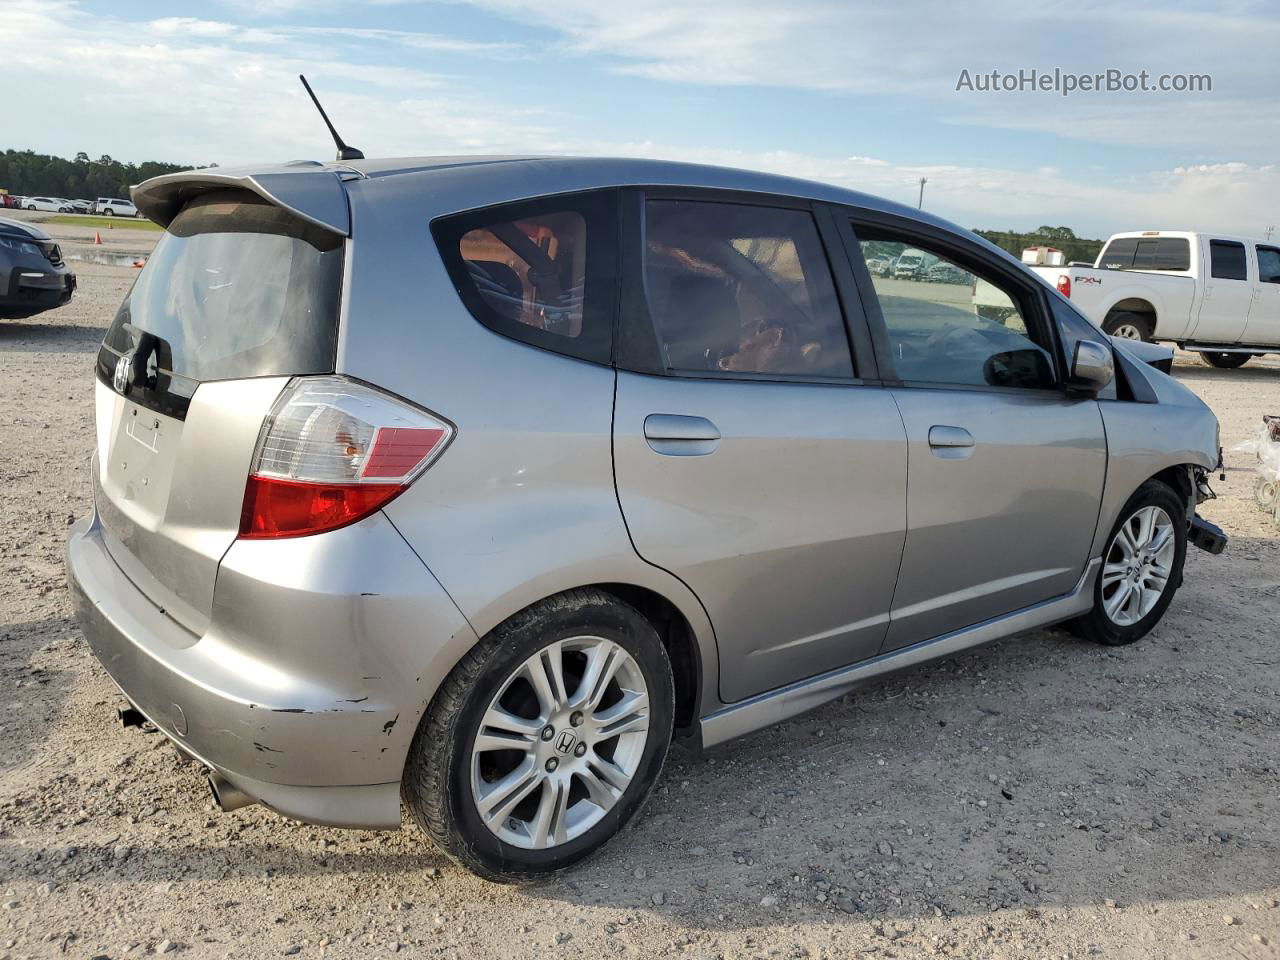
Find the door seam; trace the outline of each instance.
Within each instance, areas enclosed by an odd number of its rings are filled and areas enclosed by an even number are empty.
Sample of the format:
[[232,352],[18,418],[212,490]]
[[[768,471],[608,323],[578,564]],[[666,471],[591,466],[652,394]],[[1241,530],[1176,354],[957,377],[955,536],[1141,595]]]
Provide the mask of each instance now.
[[[682,577],[670,570],[649,560],[640,552],[632,534],[621,500],[617,471],[616,443],[617,439],[617,414],[618,392],[621,373],[615,366],[614,371],[614,387],[610,426],[610,462],[616,503],[623,526],[634,553],[640,561],[672,577],[689,591],[703,611],[712,632],[712,639],[716,652],[716,664],[717,672],[715,690],[720,703],[725,703],[721,686],[723,670],[721,666],[721,654],[715,624],[701,597]],[[699,705],[703,706],[699,690]]]
[[897,591],[900,583],[910,528],[910,514],[909,510],[911,479],[911,441],[904,417],[897,399],[895,389],[886,389],[899,416],[903,431],[905,454],[905,474],[903,508],[903,541],[889,606],[885,632],[877,655],[883,654],[894,619],[893,614],[896,604]]

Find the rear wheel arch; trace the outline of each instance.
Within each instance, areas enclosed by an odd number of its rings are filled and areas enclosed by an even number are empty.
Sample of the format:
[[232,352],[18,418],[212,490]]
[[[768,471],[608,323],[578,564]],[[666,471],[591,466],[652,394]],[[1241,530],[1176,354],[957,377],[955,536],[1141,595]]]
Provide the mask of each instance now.
[[676,602],[655,589],[628,582],[610,581],[579,584],[559,590],[510,610],[483,633],[471,622],[474,641],[454,651],[452,656],[433,665],[432,673],[439,676],[439,684],[423,693],[415,723],[421,724],[451,673],[480,645],[497,630],[529,610],[583,590],[597,590],[635,609],[656,630],[671,663],[675,688],[675,733],[677,737],[696,736],[703,698],[704,673],[708,669],[716,670],[716,659],[704,655],[697,632],[689,618]]
[[1150,340],[1155,331],[1157,319],[1157,309],[1148,301],[1141,298],[1123,298],[1111,306],[1103,319],[1102,328],[1109,335],[1115,334],[1118,329],[1127,325],[1135,326],[1142,334],[1141,339]]
[[693,729],[698,720],[703,676],[702,657],[692,625],[676,605],[657,591],[648,588],[626,583],[597,583],[589,586],[609,594],[635,608],[656,630],[666,649],[674,674],[676,697],[675,727],[677,735]]
[[[492,629],[461,658],[434,694],[410,744],[401,786],[402,799],[416,822],[450,858],[485,878],[502,881],[530,878],[564,868],[593,853],[630,820],[657,783],[671,737],[674,708],[674,687],[665,647],[649,622],[636,608],[598,587],[579,587],[555,593],[525,607]],[[580,675],[571,685],[565,658],[580,654],[579,645],[624,651],[622,669],[633,668],[642,722],[638,729],[608,730],[611,719],[600,715],[599,696],[573,701],[566,696],[586,678]],[[537,662],[541,685],[524,673],[526,688],[515,695],[535,699],[546,728],[528,730],[529,711],[510,701],[494,721],[488,718],[498,697],[523,675],[521,663]],[[592,754],[595,745],[632,732],[643,734],[631,768],[614,753]],[[605,812],[576,833],[546,832],[548,821],[573,826],[564,816],[566,806],[585,813],[605,802]],[[576,801],[565,774],[556,771],[568,763],[567,778],[586,777],[598,787],[612,783],[612,800],[596,798],[587,783]],[[480,754],[508,763],[512,752],[524,753],[510,769],[489,778],[476,764]],[[547,649],[553,639],[570,644],[553,648],[562,669],[548,671]],[[573,737],[551,749],[552,738],[581,725],[575,750]],[[527,844],[514,836],[519,820],[530,830]],[[537,811],[518,807],[538,790]],[[477,792],[477,776],[500,791]],[[509,746],[482,731],[490,723]],[[506,806],[481,805],[486,797]],[[589,795],[593,803],[575,807]],[[621,782],[604,771],[623,775]]]

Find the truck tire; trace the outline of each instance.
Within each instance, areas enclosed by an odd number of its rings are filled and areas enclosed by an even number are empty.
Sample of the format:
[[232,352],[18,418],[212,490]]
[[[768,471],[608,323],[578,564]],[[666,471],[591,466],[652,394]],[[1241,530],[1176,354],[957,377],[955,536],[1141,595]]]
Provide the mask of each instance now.
[[1110,336],[1150,342],[1153,332],[1153,325],[1147,317],[1141,314],[1130,312],[1117,312],[1107,317],[1103,325],[1103,331]]
[[1208,351],[1202,351],[1200,355],[1204,361],[1215,368],[1226,369],[1233,369],[1243,366],[1254,354],[1244,353]]

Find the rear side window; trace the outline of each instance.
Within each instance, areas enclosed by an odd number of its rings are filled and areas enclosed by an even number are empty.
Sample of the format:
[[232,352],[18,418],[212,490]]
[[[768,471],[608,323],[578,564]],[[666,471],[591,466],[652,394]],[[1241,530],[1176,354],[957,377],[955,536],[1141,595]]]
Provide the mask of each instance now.
[[1216,240],[1211,240],[1210,244],[1211,262],[1211,274],[1214,279],[1247,280],[1247,268],[1245,247],[1242,243]]
[[648,200],[645,207],[645,294],[667,369],[676,371],[851,378],[854,373],[849,343],[830,271],[812,215],[807,211],[706,201]]
[[220,191],[196,196],[172,221],[122,305],[105,337],[100,373],[110,383],[116,357],[130,355],[138,394],[164,389],[171,376],[191,382],[331,372],[334,367],[343,261],[343,237],[309,224],[256,196],[240,191]]
[[1266,247],[1258,246],[1257,253],[1260,270],[1260,281],[1266,283],[1280,283],[1280,249],[1273,247]]
[[563,354],[602,363],[610,361],[613,317],[613,291],[616,284],[616,196],[611,193],[592,193],[511,204],[434,221],[432,230],[449,273],[462,301],[477,320],[499,334]]

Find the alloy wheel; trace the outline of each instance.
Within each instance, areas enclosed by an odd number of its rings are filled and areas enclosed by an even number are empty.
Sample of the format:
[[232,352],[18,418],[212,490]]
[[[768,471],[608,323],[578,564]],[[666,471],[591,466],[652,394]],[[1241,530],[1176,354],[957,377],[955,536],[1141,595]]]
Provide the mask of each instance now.
[[1114,330],[1112,335],[1122,338],[1136,340],[1143,340],[1142,332],[1134,323],[1120,323]]
[[1167,512],[1159,506],[1146,506],[1136,511],[1120,526],[1107,551],[1101,576],[1102,604],[1106,616],[1117,626],[1128,627],[1142,620],[1156,605],[1168,587],[1176,552],[1176,539],[1172,520]]
[[553,642],[525,660],[501,685],[482,717],[471,747],[471,795],[482,823],[503,842],[527,849],[546,849],[572,841],[600,822],[619,801],[637,773],[648,738],[650,711],[648,689],[637,661],[620,645],[600,636],[579,636]]

